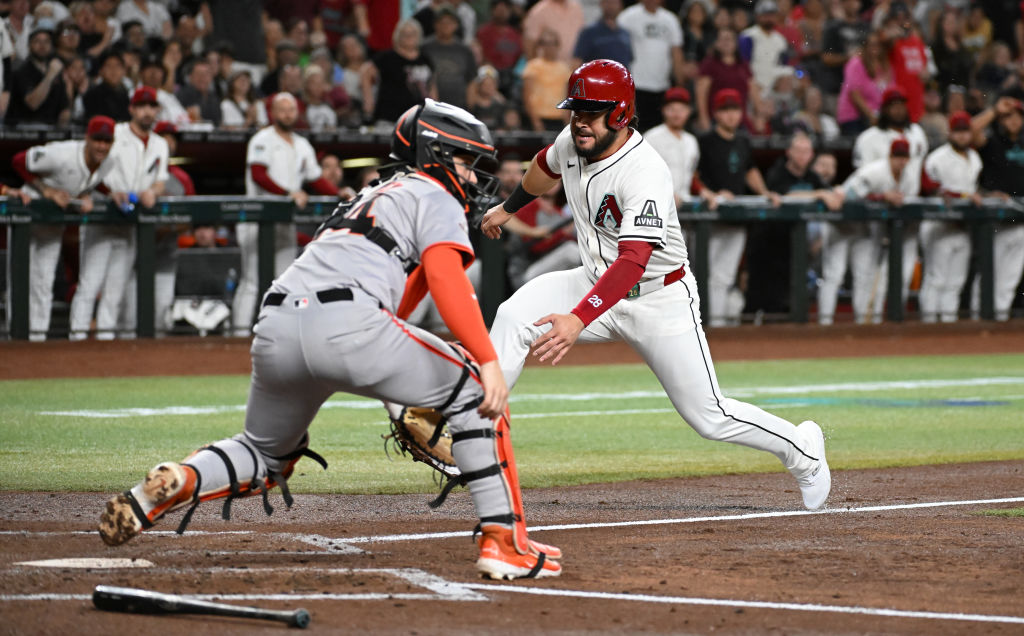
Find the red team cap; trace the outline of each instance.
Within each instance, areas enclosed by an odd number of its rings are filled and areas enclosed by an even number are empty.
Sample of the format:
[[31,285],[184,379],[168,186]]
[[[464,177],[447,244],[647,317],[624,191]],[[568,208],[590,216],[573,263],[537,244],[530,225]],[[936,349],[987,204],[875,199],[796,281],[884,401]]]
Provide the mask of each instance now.
[[971,115],[965,111],[957,111],[952,114],[949,119],[949,127],[951,131],[967,130],[971,129]]
[[910,157],[910,149],[908,141],[903,138],[897,138],[891,143],[890,152],[890,156],[903,157]]
[[135,90],[131,98],[130,103],[131,106],[142,104],[158,105],[157,91],[154,88],[146,86],[141,86]]
[[721,109],[734,108],[742,108],[743,104],[742,97],[738,91],[734,89],[720,89],[715,95],[713,101],[713,110],[716,111]]
[[887,106],[890,102],[897,101],[907,102],[907,97],[904,91],[899,86],[893,85],[885,90],[882,97],[882,107]]
[[690,93],[686,88],[678,87],[671,87],[665,93],[663,99],[663,104],[667,104],[675,102],[679,102],[687,104],[691,104],[691,97]]
[[106,116],[98,115],[91,118],[87,125],[86,136],[92,139],[98,140],[113,141],[114,135],[115,121],[111,118]]
[[174,123],[167,121],[160,121],[155,126],[153,130],[158,135],[170,134],[175,135],[178,133],[178,129]]

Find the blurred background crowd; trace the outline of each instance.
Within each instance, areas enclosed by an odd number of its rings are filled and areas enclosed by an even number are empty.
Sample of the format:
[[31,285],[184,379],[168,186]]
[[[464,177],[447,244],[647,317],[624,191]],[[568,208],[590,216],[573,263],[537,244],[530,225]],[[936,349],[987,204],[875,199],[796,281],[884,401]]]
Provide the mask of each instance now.
[[695,100],[694,131],[711,126],[711,96],[724,87],[739,91],[745,104],[743,125],[752,136],[787,135],[798,129],[822,140],[855,135],[876,121],[884,90],[898,84],[908,96],[911,119],[925,127],[932,148],[945,139],[947,114],[960,110],[977,113],[1001,93],[1022,90],[1024,38],[1020,3],[1013,0],[639,0],[332,0],[76,0],[0,0],[0,55],[3,61],[0,113],[7,128],[79,124],[98,114],[125,121],[130,92],[141,84],[159,90],[160,119],[184,128],[255,128],[267,125],[267,97],[284,90],[300,98],[300,128],[318,131],[388,124],[411,105],[429,96],[465,107],[497,131],[558,130],[567,114],[553,107],[564,95],[565,80],[579,63],[603,56],[627,64],[636,79],[641,131],[661,123],[661,98],[668,87],[686,87]]

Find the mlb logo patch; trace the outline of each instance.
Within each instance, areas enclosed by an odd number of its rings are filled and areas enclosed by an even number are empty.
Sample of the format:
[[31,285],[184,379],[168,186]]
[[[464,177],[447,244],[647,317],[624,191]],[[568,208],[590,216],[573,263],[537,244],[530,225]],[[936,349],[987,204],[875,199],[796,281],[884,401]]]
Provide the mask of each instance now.
[[309,301],[308,297],[303,297],[293,301],[295,309],[304,309],[309,306]]

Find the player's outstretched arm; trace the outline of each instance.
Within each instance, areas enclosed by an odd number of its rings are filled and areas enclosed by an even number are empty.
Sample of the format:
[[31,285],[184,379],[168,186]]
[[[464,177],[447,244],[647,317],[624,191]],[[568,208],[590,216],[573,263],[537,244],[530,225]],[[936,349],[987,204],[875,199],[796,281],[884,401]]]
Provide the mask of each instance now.
[[[518,209],[533,199],[547,192],[557,185],[559,180],[551,178],[538,164],[538,159],[535,155],[520,184],[521,193],[518,189],[507,201],[493,207],[485,214],[481,223],[481,230],[486,237],[497,240],[501,234],[501,226],[505,224]],[[507,202],[510,207],[505,207]]]

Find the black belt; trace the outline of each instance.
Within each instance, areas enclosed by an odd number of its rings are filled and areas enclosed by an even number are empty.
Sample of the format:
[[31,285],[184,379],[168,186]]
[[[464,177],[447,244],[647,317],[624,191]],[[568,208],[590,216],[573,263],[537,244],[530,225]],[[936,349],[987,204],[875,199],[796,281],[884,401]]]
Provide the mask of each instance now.
[[[338,288],[315,292],[316,298],[323,304],[340,301],[352,301],[354,297],[352,290],[349,288]],[[265,295],[262,306],[281,306],[288,294],[272,292]]]

